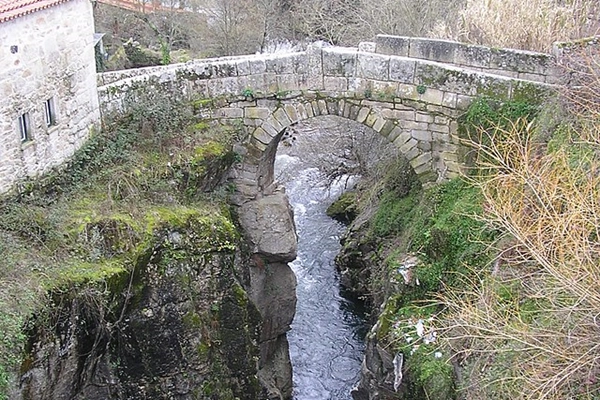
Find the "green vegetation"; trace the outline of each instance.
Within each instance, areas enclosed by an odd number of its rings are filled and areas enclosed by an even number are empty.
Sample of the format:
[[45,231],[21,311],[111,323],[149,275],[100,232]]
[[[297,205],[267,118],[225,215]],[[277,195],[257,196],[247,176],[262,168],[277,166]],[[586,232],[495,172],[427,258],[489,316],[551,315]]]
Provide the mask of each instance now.
[[[132,290],[132,301],[136,301],[138,276],[129,278],[133,271],[139,275],[146,259],[156,253],[155,240],[162,241],[160,253],[161,262],[176,261],[187,255],[190,261],[213,252],[231,253],[236,249],[239,236],[229,214],[226,202],[229,189],[221,186],[221,177],[238,157],[230,150],[236,132],[227,128],[212,128],[208,123],[193,117],[193,105],[174,101],[167,96],[156,93],[148,93],[129,102],[129,113],[100,132],[96,132],[62,169],[36,180],[25,182],[13,196],[4,199],[0,205],[0,250],[4,262],[0,275],[0,332],[0,399],[6,399],[8,385],[12,382],[22,360],[26,337],[24,333],[35,312],[37,324],[43,323],[44,314],[52,322],[52,296],[66,295],[79,287],[82,293],[99,288],[97,297],[111,300],[110,291],[117,293]],[[182,320],[194,327],[202,323],[197,314],[189,313]],[[176,236],[166,234],[178,229],[189,234]],[[195,250],[185,256],[186,246]]]
[[[385,293],[386,304],[378,319],[377,339],[393,352],[400,352],[404,355],[405,375],[403,382],[408,391],[407,396],[412,399],[455,399],[457,385],[450,360],[457,346],[442,335],[447,316],[446,295],[461,292],[489,274],[493,267],[498,250],[496,244],[502,237],[502,229],[486,220],[486,198],[480,185],[464,179],[456,179],[424,190],[407,180],[408,173],[396,173],[385,178],[377,209],[370,220],[369,230],[370,240],[377,249],[374,257],[381,260],[380,265],[372,271],[370,289],[375,294]],[[475,101],[461,120],[460,128],[464,137],[475,139],[479,146],[494,142],[501,146],[512,139],[511,129],[534,119],[541,109],[538,105],[520,102],[497,103],[486,97]],[[518,316],[523,321],[547,321],[539,309],[546,304],[542,301],[522,297],[518,288],[506,285],[496,285],[498,298],[507,307],[518,306]],[[492,168],[486,167],[473,175],[483,180]],[[490,155],[481,152],[478,161],[490,162]],[[399,182],[393,183],[392,177]]]

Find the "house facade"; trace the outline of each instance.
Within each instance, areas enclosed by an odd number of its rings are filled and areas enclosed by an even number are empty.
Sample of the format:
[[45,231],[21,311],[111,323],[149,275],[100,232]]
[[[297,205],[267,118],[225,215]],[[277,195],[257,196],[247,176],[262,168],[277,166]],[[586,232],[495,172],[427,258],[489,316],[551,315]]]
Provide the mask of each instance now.
[[97,94],[94,45],[94,28],[92,4],[89,0],[0,0],[0,193],[6,193],[24,178],[37,176],[64,162],[82,145],[93,129],[99,128],[100,114]]

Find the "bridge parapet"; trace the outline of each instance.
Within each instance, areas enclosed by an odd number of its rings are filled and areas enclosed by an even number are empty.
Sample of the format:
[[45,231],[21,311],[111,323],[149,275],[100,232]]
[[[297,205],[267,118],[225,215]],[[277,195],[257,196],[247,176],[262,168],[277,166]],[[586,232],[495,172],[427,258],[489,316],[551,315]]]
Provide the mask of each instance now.
[[555,55],[544,53],[513,49],[493,48],[485,46],[469,44],[446,40],[425,38],[405,37],[386,35],[377,35],[375,45],[375,52],[385,54],[439,62],[488,73],[520,79],[553,84],[558,82],[559,76],[556,66]]

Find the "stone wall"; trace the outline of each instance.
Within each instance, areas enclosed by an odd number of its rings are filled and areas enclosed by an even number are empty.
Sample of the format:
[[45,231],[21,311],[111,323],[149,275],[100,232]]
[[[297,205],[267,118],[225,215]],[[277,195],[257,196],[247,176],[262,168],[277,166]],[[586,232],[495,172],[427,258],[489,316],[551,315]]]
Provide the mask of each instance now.
[[[0,115],[0,192],[9,191],[20,179],[39,175],[62,163],[78,149],[87,137],[92,127],[99,123],[99,110],[95,77],[92,4],[86,0],[72,0],[67,2],[8,21],[0,24]],[[30,128],[29,139],[22,142],[19,127],[19,117],[26,113]],[[55,114],[55,123],[49,128],[46,123],[44,103],[51,98]]]
[[554,57],[550,54],[512,49],[502,49],[438,39],[402,37],[387,35],[377,35],[376,39],[375,52],[380,53],[446,63],[483,72],[527,80],[549,83],[556,83],[554,64]]

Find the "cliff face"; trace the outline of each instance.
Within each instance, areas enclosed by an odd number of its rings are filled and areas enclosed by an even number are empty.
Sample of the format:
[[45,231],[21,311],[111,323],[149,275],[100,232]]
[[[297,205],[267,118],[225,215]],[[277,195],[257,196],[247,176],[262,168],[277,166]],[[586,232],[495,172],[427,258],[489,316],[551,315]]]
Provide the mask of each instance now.
[[31,350],[21,377],[21,399],[164,399],[176,397],[182,399],[208,398],[231,399],[255,399],[261,397],[257,374],[257,363],[259,355],[260,314],[244,288],[247,283],[247,270],[240,252],[236,248],[236,232],[232,224],[220,215],[207,218],[191,213],[176,223],[166,223],[156,231],[145,249],[140,253],[133,271],[121,271],[109,278],[104,285],[86,283],[53,293],[54,302],[38,320],[36,331],[31,334]]
[[[106,280],[82,282],[54,291],[53,301],[38,317],[30,337],[29,355],[23,365],[18,397],[24,400],[87,399],[202,399],[291,399],[292,379],[286,334],[295,312],[295,276],[285,262],[295,257],[296,240],[291,213],[284,194],[277,194],[246,205],[240,209],[240,218],[247,232],[248,242],[243,242],[232,222],[225,215],[208,215],[189,209],[163,214],[149,241],[140,243],[133,270],[117,268]],[[101,235],[99,252],[108,252],[119,247],[118,240],[134,230],[122,222],[104,221],[87,227]],[[269,239],[262,236],[269,226],[277,234]]]
[[456,398],[456,387],[459,381],[461,367],[455,363],[452,348],[438,336],[437,327],[443,326],[444,308],[440,305],[439,296],[446,288],[463,284],[466,276],[471,278],[474,268],[483,268],[489,261],[489,249],[487,245],[494,236],[477,218],[470,217],[480,213],[480,195],[477,189],[460,180],[452,181],[424,189],[414,185],[409,167],[400,163],[394,173],[383,181],[379,197],[369,203],[355,219],[342,239],[342,250],[336,260],[344,284],[349,292],[368,298],[371,304],[373,326],[367,337],[360,382],[353,393],[355,400],[426,399],[450,400]]
[[151,206],[135,218],[121,214],[90,221],[78,227],[77,242],[95,256],[93,261],[80,261],[62,273],[68,278],[64,284],[51,289],[51,301],[38,312],[31,325],[26,360],[22,363],[19,386],[13,397],[25,400],[88,399],[203,399],[289,399],[292,393],[292,374],[286,335],[295,312],[295,276],[287,264],[296,255],[296,238],[291,211],[285,193],[276,193],[247,203],[236,209],[241,226],[236,226],[228,211],[214,206]]

